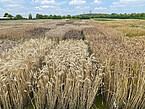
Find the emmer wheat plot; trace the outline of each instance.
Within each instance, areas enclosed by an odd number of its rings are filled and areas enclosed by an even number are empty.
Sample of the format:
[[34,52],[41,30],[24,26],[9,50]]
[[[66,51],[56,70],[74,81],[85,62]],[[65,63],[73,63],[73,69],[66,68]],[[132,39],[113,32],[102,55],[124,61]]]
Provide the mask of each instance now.
[[93,52],[96,56],[100,63],[102,63],[104,68],[103,71],[106,75],[103,75],[104,80],[103,78],[104,85],[103,90],[104,94],[104,98],[106,98],[107,105],[110,109],[114,108],[121,109],[119,108],[128,109],[143,109],[145,106],[145,55],[145,37],[132,38],[120,37],[113,37],[113,34],[109,36],[104,36],[103,34],[99,34],[97,35],[87,36],[88,41],[89,40],[91,48]]

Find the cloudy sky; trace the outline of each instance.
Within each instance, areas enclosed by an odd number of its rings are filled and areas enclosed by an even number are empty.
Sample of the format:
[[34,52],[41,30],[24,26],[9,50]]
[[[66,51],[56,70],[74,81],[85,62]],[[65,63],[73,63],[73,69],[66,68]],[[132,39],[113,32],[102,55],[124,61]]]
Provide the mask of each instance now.
[[52,14],[53,15],[68,15],[66,14],[75,15],[81,14],[84,12],[88,13],[90,11],[88,10],[93,10],[93,12],[99,12],[101,11],[111,13],[115,12],[116,13],[134,13],[132,12],[138,13],[145,12],[145,0],[0,0],[0,17],[3,16],[4,13],[7,12],[13,15],[20,14],[24,16],[25,17],[27,17],[30,12],[34,17],[37,13],[41,14],[45,14],[48,15]]

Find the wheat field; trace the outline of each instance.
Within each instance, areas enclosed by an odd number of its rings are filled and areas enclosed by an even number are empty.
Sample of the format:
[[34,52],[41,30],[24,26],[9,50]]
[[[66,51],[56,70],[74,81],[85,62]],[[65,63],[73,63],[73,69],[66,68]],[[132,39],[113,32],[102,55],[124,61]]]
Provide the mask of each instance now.
[[[28,29],[26,26],[19,28],[11,29],[10,33],[6,29],[2,29],[0,35],[0,57],[0,109],[98,109],[96,101],[98,95],[102,95],[101,104],[105,101],[105,109],[145,109],[145,41],[144,30],[140,30],[136,28],[139,34],[133,33],[128,34],[124,31],[127,27],[122,26],[122,24],[131,25],[135,25],[132,29],[135,29],[136,25],[129,22],[108,21],[107,23],[95,21],[85,21],[82,23],[67,24],[66,22],[52,23],[44,23],[47,21],[43,21],[38,25],[30,24]],[[7,43],[6,39],[9,40],[10,49],[3,50],[4,43]],[[112,26],[116,22],[118,23],[117,27]],[[60,39],[55,40],[56,36]],[[51,35],[52,31],[55,36]],[[141,27],[144,27],[141,25],[137,25]],[[134,37],[130,37],[131,34]]]

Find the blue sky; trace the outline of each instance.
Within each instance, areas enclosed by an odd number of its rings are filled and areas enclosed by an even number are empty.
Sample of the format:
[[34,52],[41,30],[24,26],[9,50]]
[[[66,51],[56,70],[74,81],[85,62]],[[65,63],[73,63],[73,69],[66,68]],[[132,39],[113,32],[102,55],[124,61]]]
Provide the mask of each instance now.
[[145,0],[0,0],[0,16],[3,16],[4,13],[7,12],[13,15],[20,14],[25,17],[26,17],[31,13],[35,18],[35,16],[38,12],[40,14],[51,15],[49,14],[56,15],[68,15],[68,14],[72,15],[76,15],[81,14],[84,12],[89,13],[90,10],[93,10],[94,14],[96,12],[119,13],[138,13],[145,12]]

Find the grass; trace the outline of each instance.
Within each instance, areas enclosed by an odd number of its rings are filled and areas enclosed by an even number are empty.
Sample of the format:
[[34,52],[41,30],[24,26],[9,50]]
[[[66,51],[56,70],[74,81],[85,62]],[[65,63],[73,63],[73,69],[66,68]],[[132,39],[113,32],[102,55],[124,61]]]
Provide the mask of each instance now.
[[99,18],[93,19],[96,21],[115,21],[111,19],[109,19],[101,18],[103,19]]
[[116,28],[116,29],[125,33],[127,37],[133,37],[144,36],[145,34],[145,29],[144,29],[137,27],[133,26],[135,27],[121,27],[123,28],[120,27]]
[[94,106],[93,104],[92,109],[107,109],[105,101],[104,102],[103,97],[100,93],[100,95],[96,96],[94,103]]
[[144,26],[145,22],[145,21],[141,20],[114,20],[116,21],[108,22],[102,22],[104,21],[98,23],[102,23],[105,24],[108,28],[108,26],[122,32],[126,34],[127,37],[132,37],[145,36],[145,24]]

